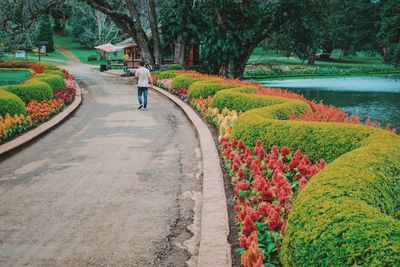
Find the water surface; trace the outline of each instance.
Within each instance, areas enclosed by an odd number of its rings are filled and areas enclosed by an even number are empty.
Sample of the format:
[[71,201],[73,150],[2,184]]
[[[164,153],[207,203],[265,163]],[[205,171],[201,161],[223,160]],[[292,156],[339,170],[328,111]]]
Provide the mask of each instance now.
[[302,79],[273,80],[261,81],[264,86],[285,88],[291,91],[302,94],[308,99],[318,101],[322,100],[326,104],[331,104],[344,110],[350,114],[354,114],[358,116],[363,120],[370,116],[372,120],[379,120],[384,126],[388,120],[395,126],[400,126],[400,77],[348,77],[344,78],[324,78]]

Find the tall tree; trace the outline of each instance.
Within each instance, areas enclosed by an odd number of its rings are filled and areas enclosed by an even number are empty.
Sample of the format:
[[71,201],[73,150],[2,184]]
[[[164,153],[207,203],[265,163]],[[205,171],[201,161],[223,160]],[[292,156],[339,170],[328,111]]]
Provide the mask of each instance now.
[[248,60],[255,47],[263,40],[271,34],[271,23],[273,19],[274,10],[276,1],[256,0],[251,1],[245,0],[222,0],[212,1],[208,0],[200,3],[201,12],[198,14],[202,14],[201,25],[202,56],[206,67],[209,72],[235,78],[241,77],[243,73]]
[[400,66],[400,6],[400,2],[395,0],[386,0],[381,2],[383,4],[380,15],[380,22],[379,27],[380,27],[378,35],[381,45],[385,62],[389,63],[393,63]]
[[[121,1],[115,0],[85,0],[89,5],[94,8],[109,16],[120,29],[127,33],[133,38],[140,48],[143,57],[146,62],[151,64],[155,64],[155,54],[159,57],[159,53],[153,53],[155,51],[160,51],[159,46],[153,44],[153,52],[150,48],[149,39],[143,27],[141,20],[141,16],[139,8],[140,7],[138,2],[134,0],[125,0]],[[152,38],[159,39],[158,35],[158,31],[154,31]],[[150,20],[149,23],[156,22],[156,20]],[[149,17],[153,16],[155,14],[151,14]],[[146,10],[150,13],[153,11]],[[148,6],[152,6],[151,2]],[[158,25],[151,27],[158,27]]]
[[198,44],[200,35],[199,31],[198,17],[199,19],[199,9],[196,5],[196,0],[162,0],[161,3],[160,20],[164,51],[170,51],[172,45],[173,47],[173,54],[174,62],[183,66],[186,66],[186,59],[190,46],[194,43]]
[[54,50],[53,32],[52,27],[50,20],[50,16],[48,14],[44,14],[46,15],[43,15],[38,27],[36,40],[39,41],[46,41],[48,42],[46,46],[47,53],[48,52],[53,52]]

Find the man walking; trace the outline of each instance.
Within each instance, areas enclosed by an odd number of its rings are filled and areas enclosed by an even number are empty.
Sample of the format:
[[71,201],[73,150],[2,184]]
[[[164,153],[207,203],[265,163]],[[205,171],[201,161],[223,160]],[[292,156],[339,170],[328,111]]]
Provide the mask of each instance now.
[[[141,61],[139,65],[141,66],[136,70],[135,77],[138,78],[137,86],[138,88],[138,98],[139,106],[138,108],[139,110],[143,108],[143,110],[147,110],[147,105],[148,93],[149,81],[150,83],[151,89],[153,86],[153,82],[150,73],[150,71],[146,68],[143,66],[145,65],[143,61]],[[144,99],[142,100],[142,94]]]

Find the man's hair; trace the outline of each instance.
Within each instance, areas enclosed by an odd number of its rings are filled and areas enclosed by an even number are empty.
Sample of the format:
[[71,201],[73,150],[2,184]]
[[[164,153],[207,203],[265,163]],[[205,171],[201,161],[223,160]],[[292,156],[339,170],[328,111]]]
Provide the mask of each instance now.
[[145,62],[144,61],[140,61],[139,65],[143,67],[145,64]]

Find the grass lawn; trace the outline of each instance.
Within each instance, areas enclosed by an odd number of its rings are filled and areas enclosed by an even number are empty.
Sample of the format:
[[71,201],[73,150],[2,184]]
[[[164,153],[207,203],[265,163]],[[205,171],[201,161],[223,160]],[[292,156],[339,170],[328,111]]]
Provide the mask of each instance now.
[[309,76],[339,76],[358,75],[393,74],[400,74],[400,69],[384,63],[381,55],[373,55],[363,52],[358,52],[355,56],[341,57],[341,51],[333,51],[330,61],[323,61],[317,60],[313,66],[302,62],[297,56],[286,57],[281,51],[267,50],[260,48],[256,48],[250,58],[243,78],[251,78],[255,79],[260,78],[302,77],[306,78]]
[[19,70],[11,69],[13,70],[7,69],[0,69],[0,85],[7,85],[18,84],[24,81],[32,75],[31,71],[27,70],[22,70],[24,69]]
[[[55,46],[63,48],[68,50],[73,54],[81,61],[84,63],[98,65],[101,63],[105,63],[107,61],[99,61],[101,60],[93,61],[88,61],[88,56],[92,55],[96,55],[98,56],[96,49],[86,48],[82,47],[80,43],[75,41],[72,37],[68,36],[56,35],[54,35],[54,38]],[[123,52],[119,50],[116,54],[112,53],[110,58],[122,58],[123,56]]]

